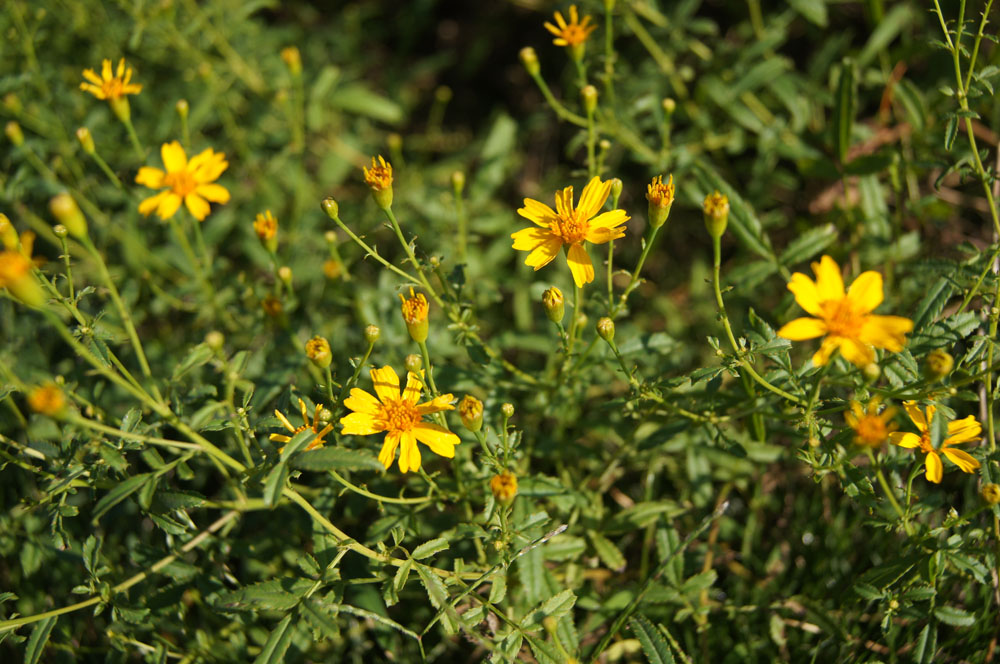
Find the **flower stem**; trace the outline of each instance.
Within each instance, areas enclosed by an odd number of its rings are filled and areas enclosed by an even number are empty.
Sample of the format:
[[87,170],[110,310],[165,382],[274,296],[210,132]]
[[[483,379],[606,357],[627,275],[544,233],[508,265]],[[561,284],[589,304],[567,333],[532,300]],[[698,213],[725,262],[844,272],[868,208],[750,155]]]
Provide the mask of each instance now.
[[384,208],[385,215],[389,220],[398,239],[407,255],[408,259],[417,271],[419,281],[441,308],[445,308],[445,303],[433,287],[427,278],[410,245],[404,237],[399,224],[390,206]]
[[911,536],[913,535],[912,528],[905,513],[899,504],[895,496],[893,491],[883,473],[881,466],[878,462],[871,448],[866,448],[866,452],[876,473],[877,478],[890,503],[902,521],[906,533]]
[[638,285],[640,278],[640,273],[656,239],[660,227],[653,227],[650,232],[649,239],[645,241],[643,249],[636,267],[631,276],[629,283],[620,297],[618,302],[612,309],[609,316],[614,320],[621,312],[625,306],[629,295]]

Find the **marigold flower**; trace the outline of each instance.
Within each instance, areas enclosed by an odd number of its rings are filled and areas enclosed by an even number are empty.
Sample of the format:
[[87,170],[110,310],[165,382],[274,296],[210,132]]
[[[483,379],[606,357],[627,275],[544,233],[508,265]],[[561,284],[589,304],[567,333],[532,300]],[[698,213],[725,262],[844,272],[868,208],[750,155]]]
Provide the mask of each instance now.
[[381,208],[385,209],[391,206],[393,198],[393,177],[391,164],[385,161],[380,154],[377,158],[372,157],[372,168],[363,167],[364,179],[366,184],[371,189],[376,202]]
[[276,249],[277,244],[276,237],[278,229],[278,222],[269,209],[264,212],[256,214],[253,224],[254,231],[258,238],[268,251],[273,253]]
[[567,258],[576,286],[580,287],[594,280],[594,267],[584,247],[584,242],[601,244],[624,236],[626,230],[620,226],[630,218],[624,210],[618,209],[597,215],[609,197],[611,181],[602,182],[599,177],[594,177],[586,186],[575,209],[573,203],[573,187],[569,186],[555,193],[556,211],[541,202],[531,199],[524,199],[524,207],[518,210],[518,214],[537,225],[511,234],[514,249],[530,252],[525,262],[537,271],[552,261],[562,247],[568,247]]
[[161,158],[166,170],[145,166],[141,167],[135,179],[136,183],[154,189],[167,189],[139,203],[138,211],[146,217],[155,210],[162,221],[172,217],[183,202],[191,214],[200,222],[211,212],[208,201],[224,204],[230,200],[230,192],[222,186],[214,183],[229,165],[224,155],[209,148],[188,160],[184,149],[177,140],[161,145]]
[[591,24],[591,18],[588,14],[580,20],[576,5],[571,5],[569,9],[569,19],[568,23],[559,10],[554,13],[555,25],[549,22],[544,22],[544,27],[555,36],[554,45],[581,49],[590,35],[597,28],[596,24]]
[[300,75],[302,71],[301,55],[299,49],[295,46],[290,46],[283,48],[280,52],[280,56],[281,58],[289,69],[291,74],[296,77]]
[[716,190],[714,193],[707,195],[703,202],[704,221],[708,232],[714,238],[720,238],[726,230],[730,208],[729,202],[727,197]]
[[811,264],[817,281],[801,273],[794,273],[788,285],[798,304],[815,318],[802,317],[785,324],[778,332],[779,336],[794,341],[806,340],[826,335],[822,345],[811,359],[816,366],[826,365],[835,350],[839,349],[844,358],[862,368],[875,360],[873,347],[900,352],[906,343],[905,335],[913,329],[913,321],[903,317],[870,314],[883,302],[883,284],[881,275],[873,271],[866,271],[857,277],[845,294],[840,268],[830,256],[823,256],[820,262]]
[[518,482],[516,476],[509,471],[505,471],[492,477],[490,481],[490,489],[495,499],[502,504],[508,505],[516,496],[518,488]]
[[89,92],[98,99],[112,101],[120,99],[125,95],[138,94],[142,89],[142,84],[130,83],[133,71],[131,67],[126,67],[125,60],[123,57],[117,67],[117,71],[113,73],[111,59],[102,59],[102,69],[100,77],[92,68],[83,70],[83,76],[87,81],[80,84],[80,89]]
[[275,442],[288,443],[292,437],[301,432],[310,429],[316,434],[315,438],[310,442],[306,449],[311,450],[321,447],[325,442],[324,438],[335,427],[331,422],[321,427],[320,418],[323,408],[321,404],[316,405],[312,422],[310,422],[306,405],[300,397],[298,401],[304,424],[294,428],[285,415],[276,409],[274,413],[291,436],[275,433],[270,434],[269,439]]
[[409,299],[400,294],[402,316],[412,339],[418,343],[425,341],[428,335],[428,316],[429,306],[425,296],[421,293],[415,294],[411,286]]
[[316,366],[323,369],[327,368],[332,362],[332,355],[330,346],[328,340],[320,336],[315,336],[305,343],[305,352],[308,359]]
[[474,433],[480,431],[482,427],[483,421],[484,406],[482,401],[471,395],[465,395],[459,403],[458,407],[458,411],[463,424],[468,430]]
[[387,470],[392,464],[397,448],[400,448],[399,467],[401,472],[416,471],[421,467],[421,457],[417,441],[427,445],[434,453],[447,458],[454,458],[454,447],[460,443],[458,436],[439,425],[424,421],[422,416],[453,409],[453,394],[444,394],[424,403],[418,403],[424,382],[416,373],[408,372],[406,386],[401,394],[399,377],[391,367],[385,366],[370,371],[376,397],[359,388],[353,388],[344,403],[352,412],[340,419],[342,435],[369,435],[385,432],[386,436],[378,459]]
[[983,485],[981,492],[981,496],[986,503],[990,505],[995,505],[1000,504],[1000,485],[993,483],[988,483]]
[[895,408],[887,407],[879,414],[880,399],[876,396],[863,408],[861,404],[855,401],[851,401],[851,411],[845,413],[845,419],[856,434],[855,441],[859,446],[879,447],[886,442],[890,435],[897,427],[892,420],[897,412]]
[[554,286],[543,292],[542,301],[547,316],[552,323],[560,324],[564,316],[564,297],[560,289]]
[[36,387],[29,392],[27,399],[28,406],[34,412],[51,417],[55,417],[61,414],[65,410],[66,404],[65,396],[60,388],[53,383],[49,383],[44,385]]
[[674,200],[675,190],[671,174],[666,185],[662,181],[662,175],[655,177],[647,187],[648,215],[650,225],[654,228],[659,228],[668,218],[672,204]]
[[942,453],[965,473],[972,473],[981,466],[980,462],[963,450],[955,449],[950,446],[975,441],[980,438],[982,427],[973,415],[963,419],[949,422],[947,426],[947,438],[941,442],[939,450],[933,447],[931,441],[931,427],[936,408],[930,404],[923,411],[915,401],[904,402],[904,408],[920,433],[898,432],[889,434],[891,442],[905,448],[919,448],[925,455],[925,478],[934,483],[940,483],[943,475],[943,466],[938,452]]
[[[6,249],[0,253],[0,288],[5,288],[15,297],[27,305],[33,307],[40,307],[45,300],[45,296],[38,282],[31,273],[32,268],[41,261],[31,257],[35,235],[30,231],[24,231],[19,238],[8,221],[3,227],[2,237]],[[7,221],[4,216],[1,221]]]

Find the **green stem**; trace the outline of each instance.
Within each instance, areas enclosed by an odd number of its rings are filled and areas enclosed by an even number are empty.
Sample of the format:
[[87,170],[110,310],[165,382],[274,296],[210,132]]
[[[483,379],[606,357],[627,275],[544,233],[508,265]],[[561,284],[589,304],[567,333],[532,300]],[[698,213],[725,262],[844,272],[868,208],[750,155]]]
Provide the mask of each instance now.
[[877,478],[890,503],[902,521],[905,530],[908,535],[912,536],[913,534],[911,525],[905,513],[899,504],[890,485],[883,474],[882,469],[870,447],[866,447],[866,452],[876,473]]
[[612,309],[609,316],[613,320],[619,315],[626,305],[628,297],[634,289],[638,286],[640,279],[640,274],[646,260],[654,244],[660,227],[653,227],[650,232],[649,238],[645,242],[638,262],[631,276],[628,284],[620,297],[618,302]]
[[[345,382],[341,389],[340,395],[336,402],[338,408],[341,407],[351,388],[356,385],[359,374],[368,361],[374,347],[374,342],[370,342],[364,355],[356,366],[351,378]],[[331,408],[333,407],[333,403],[331,403]]]
[[358,494],[372,499],[382,503],[405,504],[419,504],[427,502],[431,500],[431,496],[411,498],[394,498],[381,495],[370,492],[363,488],[353,484],[334,470],[327,471],[335,480],[350,490]]
[[613,107],[615,102],[614,79],[614,70],[615,54],[613,44],[614,35],[613,30],[613,9],[606,1],[605,6],[605,52],[604,75],[605,93],[608,99],[609,106]]
[[430,388],[432,397],[437,397],[439,393],[436,387],[433,375],[433,371],[427,346],[426,339],[417,343],[420,349],[424,367]]
[[146,159],[146,151],[138,137],[130,118],[126,117],[121,119],[126,128],[132,145],[140,159],[143,163]]
[[416,269],[420,282],[440,307],[445,308],[445,303],[428,280],[424,271],[417,259],[410,244],[406,240],[402,233],[401,228],[392,210],[390,205],[383,210],[390,223],[410,262]]
[[123,189],[123,184],[103,158],[95,151],[91,155],[99,167],[113,184],[117,189]]
[[391,263],[378,254],[376,250],[371,247],[362,240],[347,227],[338,216],[331,217],[337,225],[368,255],[387,268],[408,281],[415,284],[420,283],[419,279],[402,270]]

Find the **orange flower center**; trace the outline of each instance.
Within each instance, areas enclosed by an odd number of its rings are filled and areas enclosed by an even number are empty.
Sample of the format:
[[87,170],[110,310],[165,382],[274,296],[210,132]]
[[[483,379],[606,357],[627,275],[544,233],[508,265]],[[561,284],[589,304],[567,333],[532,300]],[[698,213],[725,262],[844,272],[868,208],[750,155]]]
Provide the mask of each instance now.
[[845,297],[839,300],[828,300],[822,303],[823,318],[827,326],[830,335],[851,338],[858,338],[865,321],[865,315],[855,310],[849,298]]
[[415,425],[421,421],[421,416],[415,406],[401,399],[383,403],[381,418],[385,423],[385,428],[389,431],[393,431],[402,432],[411,430]]
[[879,445],[887,439],[889,431],[881,417],[873,415],[867,415],[858,420],[855,430],[859,439],[867,444],[875,446]]
[[929,453],[936,452],[931,443],[931,437],[929,431],[921,432],[920,441],[920,447],[921,451],[925,453]]
[[562,239],[564,244],[573,244],[580,243],[584,241],[589,230],[589,224],[587,219],[578,211],[574,211],[568,216],[559,215],[551,226],[551,231]]
[[116,99],[122,97],[124,94],[124,85],[122,80],[117,77],[104,81],[102,85],[102,91],[107,99]]
[[14,251],[5,251],[0,253],[0,287],[4,287],[7,283],[11,283],[22,278],[30,272],[31,264],[22,254]]
[[561,37],[571,46],[582,44],[587,40],[589,33],[581,24],[568,24],[562,31]]
[[167,173],[164,178],[164,184],[172,189],[172,193],[182,198],[191,193],[196,189],[197,185],[192,175],[185,169],[184,170]]

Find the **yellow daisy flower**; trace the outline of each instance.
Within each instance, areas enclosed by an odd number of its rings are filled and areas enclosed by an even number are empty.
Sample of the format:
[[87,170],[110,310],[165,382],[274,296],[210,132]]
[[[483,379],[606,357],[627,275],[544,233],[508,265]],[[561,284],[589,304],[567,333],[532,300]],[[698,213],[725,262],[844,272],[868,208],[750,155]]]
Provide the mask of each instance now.
[[31,230],[22,232],[19,239],[16,232],[3,215],[0,215],[2,238],[5,249],[0,252],[0,289],[6,289],[18,299],[32,307],[39,307],[45,300],[45,296],[38,282],[31,273],[32,268],[40,265],[43,261],[39,258],[31,258],[35,235]]
[[855,441],[859,446],[880,447],[897,427],[892,420],[897,412],[895,408],[888,407],[879,414],[880,399],[874,396],[864,409],[857,401],[851,401],[851,411],[845,413],[845,419],[856,433]]
[[141,93],[142,85],[129,82],[132,75],[132,67],[126,67],[125,61],[123,57],[119,62],[116,73],[112,74],[112,63],[110,59],[103,59],[102,64],[102,69],[100,77],[93,69],[85,69],[82,75],[87,81],[80,84],[80,89],[89,92],[98,99],[112,101],[120,99],[125,95]]
[[802,317],[785,324],[778,332],[778,336],[794,341],[799,341],[825,336],[823,343],[812,359],[816,366],[826,365],[835,350],[839,349],[844,358],[858,366],[862,367],[874,361],[874,347],[900,353],[906,342],[905,335],[913,329],[913,321],[903,317],[870,314],[883,302],[883,284],[881,274],[868,270],[857,277],[845,294],[840,268],[830,256],[823,256],[820,262],[811,264],[817,281],[801,273],[794,273],[787,287],[794,295],[799,306],[816,318]]
[[185,151],[178,141],[162,144],[161,155],[165,170],[146,166],[140,168],[135,183],[154,189],[167,189],[141,202],[138,211],[146,217],[155,210],[160,219],[166,220],[172,217],[183,202],[192,215],[200,222],[210,213],[209,201],[224,204],[230,200],[230,192],[221,185],[213,184],[228,166],[224,153],[216,152],[209,148],[188,160]]
[[949,422],[947,428],[948,437],[941,443],[940,449],[935,450],[931,443],[930,431],[935,411],[935,406],[928,406],[923,411],[915,401],[904,402],[904,409],[921,433],[899,432],[889,434],[891,442],[905,448],[918,448],[926,454],[925,465],[925,478],[931,482],[940,484],[943,473],[943,465],[938,452],[942,453],[965,473],[972,473],[981,466],[980,462],[963,450],[955,449],[950,446],[974,441],[980,438],[982,426],[972,415],[960,420]]
[[580,21],[576,5],[571,5],[569,9],[569,19],[568,23],[560,12],[556,11],[553,15],[557,25],[548,22],[544,22],[544,27],[555,36],[553,43],[558,46],[573,47],[584,44],[590,35],[598,26],[590,24],[591,18],[588,14]]
[[325,442],[324,438],[334,427],[332,423],[320,428],[320,416],[323,406],[318,404],[315,409],[313,421],[310,423],[306,405],[300,397],[298,401],[304,424],[295,428],[283,413],[276,409],[274,413],[286,429],[293,435],[291,436],[275,433],[270,434],[269,439],[275,442],[288,443],[293,436],[307,429],[311,429],[317,436],[309,443],[306,449],[311,450],[323,446]]
[[401,395],[399,377],[391,367],[385,366],[370,372],[376,396],[354,387],[344,403],[352,412],[340,420],[343,435],[368,435],[387,432],[378,459],[387,470],[392,464],[398,446],[400,448],[399,467],[401,472],[417,471],[422,463],[417,441],[427,445],[434,453],[447,458],[454,458],[454,446],[460,443],[458,436],[439,425],[422,420],[425,415],[453,409],[453,394],[444,394],[424,403],[418,403],[424,381],[416,373],[408,372],[406,386]]
[[552,261],[562,247],[568,247],[567,260],[577,288],[594,280],[594,267],[584,247],[584,242],[602,244],[624,236],[626,230],[620,226],[630,218],[624,210],[618,209],[598,215],[610,194],[611,181],[602,182],[599,177],[594,177],[586,186],[575,209],[573,205],[573,187],[569,186],[555,193],[556,211],[538,201],[531,199],[524,199],[524,207],[518,210],[518,214],[538,225],[511,234],[514,249],[530,252],[525,262],[537,271]]

